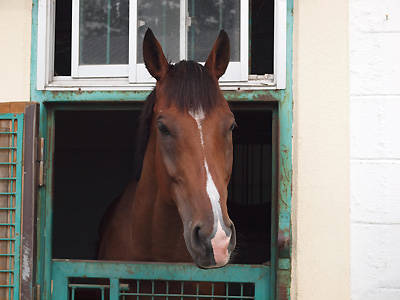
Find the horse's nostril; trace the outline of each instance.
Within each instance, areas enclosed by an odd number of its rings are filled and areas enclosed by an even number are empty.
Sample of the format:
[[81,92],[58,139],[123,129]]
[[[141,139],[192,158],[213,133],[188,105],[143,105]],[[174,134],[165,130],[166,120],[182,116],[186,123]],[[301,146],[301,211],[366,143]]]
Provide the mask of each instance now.
[[207,251],[206,248],[206,243],[207,237],[203,227],[202,228],[202,224],[196,224],[192,229],[192,245],[193,247],[199,255],[204,256]]
[[192,242],[195,246],[200,247],[202,243],[201,242],[200,232],[201,228],[198,224],[197,226],[196,225],[192,230]]
[[234,235],[235,235],[235,227],[232,221],[230,226],[231,234]]
[[229,251],[232,252],[236,245],[236,232],[235,227],[232,221],[231,224],[230,228],[231,232],[231,237],[230,242],[228,248]]

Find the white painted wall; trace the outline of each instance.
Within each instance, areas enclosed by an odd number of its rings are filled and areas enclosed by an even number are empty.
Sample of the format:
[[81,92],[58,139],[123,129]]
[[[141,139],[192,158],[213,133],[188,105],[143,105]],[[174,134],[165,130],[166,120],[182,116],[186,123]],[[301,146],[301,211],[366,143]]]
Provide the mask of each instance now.
[[1,0],[0,3],[0,91],[0,102],[19,101],[30,101],[30,54],[31,46],[32,0]]
[[294,100],[293,149],[293,200],[292,204],[293,244],[292,252],[293,262],[291,300],[350,300],[350,143],[349,120],[349,77],[348,0],[294,0],[294,35],[293,84]]
[[350,78],[351,132],[351,288],[352,300],[400,300],[400,128],[400,0],[350,0],[349,30],[350,40]]

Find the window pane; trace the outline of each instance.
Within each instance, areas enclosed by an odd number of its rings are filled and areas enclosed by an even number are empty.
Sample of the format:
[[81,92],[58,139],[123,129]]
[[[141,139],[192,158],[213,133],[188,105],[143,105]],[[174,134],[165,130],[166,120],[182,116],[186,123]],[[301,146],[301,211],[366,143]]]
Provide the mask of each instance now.
[[80,51],[79,55],[80,65],[103,64],[128,64],[128,42],[129,37],[128,33],[129,17],[129,0],[80,0]]
[[55,51],[54,72],[55,76],[71,76],[71,36],[72,14],[72,1],[68,0],[58,0],[56,7],[55,40]]
[[144,35],[148,27],[151,28],[154,34],[162,46],[164,53],[168,61],[175,62],[180,61],[179,48],[180,50],[180,22],[180,0],[166,0],[162,1],[158,0],[138,0],[138,30],[137,59],[138,63],[143,63],[142,47]]
[[188,0],[189,10],[189,14],[192,18],[191,25],[189,28],[188,37],[188,58],[196,61],[200,61],[204,62],[207,58],[213,45],[213,44],[217,37],[220,29],[224,29],[229,35],[231,46],[231,54],[230,61],[239,61],[240,55],[240,0],[204,0],[198,1],[192,0]]
[[260,75],[269,74],[273,74],[274,43],[274,0],[251,0],[251,26],[250,30],[251,34],[251,49],[250,53],[251,61],[250,68],[251,66],[250,74],[256,74]]

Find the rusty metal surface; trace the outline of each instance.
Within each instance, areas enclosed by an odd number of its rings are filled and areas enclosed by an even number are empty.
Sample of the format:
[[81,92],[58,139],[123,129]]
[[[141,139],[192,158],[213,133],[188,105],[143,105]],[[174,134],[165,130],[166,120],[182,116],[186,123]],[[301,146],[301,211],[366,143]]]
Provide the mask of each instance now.
[[37,179],[36,172],[37,148],[36,144],[39,127],[39,106],[32,102],[32,105],[27,107],[25,112],[24,141],[24,175],[23,198],[23,218],[22,237],[21,249],[22,253],[21,272],[21,299],[33,299],[34,295],[33,286],[35,270],[36,246],[36,193]]

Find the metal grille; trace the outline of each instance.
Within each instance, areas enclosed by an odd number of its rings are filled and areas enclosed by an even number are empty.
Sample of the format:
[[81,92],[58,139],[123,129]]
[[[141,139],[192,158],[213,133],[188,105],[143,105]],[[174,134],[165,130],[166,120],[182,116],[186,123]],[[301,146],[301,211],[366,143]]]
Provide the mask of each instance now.
[[212,282],[174,281],[139,280],[136,280],[128,285],[129,289],[125,291],[123,286],[119,293],[120,299],[125,300],[127,296],[134,296],[138,299],[145,297],[153,299],[166,299],[170,298],[175,299],[185,299],[189,298],[194,299],[254,299],[254,284],[250,283],[234,283]]
[[20,226],[21,191],[22,175],[22,147],[23,125],[23,115],[7,114],[1,114],[0,117],[0,299],[19,299],[19,274]]
[[[119,300],[134,299],[175,299],[241,299],[255,299],[254,292],[254,283],[234,283],[212,282],[175,281],[147,280],[120,280],[118,296]],[[108,284],[87,283],[70,283],[68,286],[70,295],[69,299],[73,300],[86,299],[90,297],[90,299],[109,299],[110,285]]]

